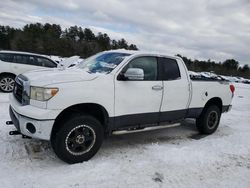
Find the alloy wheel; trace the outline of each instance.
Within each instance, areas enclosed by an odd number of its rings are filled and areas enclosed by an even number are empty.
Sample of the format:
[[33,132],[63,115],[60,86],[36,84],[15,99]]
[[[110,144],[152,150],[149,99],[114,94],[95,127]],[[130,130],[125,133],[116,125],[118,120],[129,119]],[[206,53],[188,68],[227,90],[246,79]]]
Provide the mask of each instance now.
[[207,124],[209,129],[213,129],[217,124],[219,119],[218,115],[216,111],[211,111],[208,115]]
[[1,90],[3,90],[5,92],[9,92],[13,91],[14,87],[14,79],[9,77],[5,77],[1,79],[0,82],[0,86]]
[[96,136],[95,132],[90,126],[86,125],[79,125],[70,131],[67,136],[65,142],[67,151],[73,155],[81,155],[88,152],[94,145],[96,140]]

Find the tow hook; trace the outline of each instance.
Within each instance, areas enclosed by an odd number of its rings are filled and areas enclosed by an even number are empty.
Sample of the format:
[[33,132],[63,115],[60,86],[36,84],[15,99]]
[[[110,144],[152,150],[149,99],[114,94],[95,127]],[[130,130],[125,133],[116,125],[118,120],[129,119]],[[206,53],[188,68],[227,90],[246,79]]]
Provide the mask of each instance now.
[[10,130],[9,135],[22,135],[22,138],[25,139],[31,139],[31,137],[21,134],[19,131],[15,130],[16,131],[11,131]]
[[11,121],[6,121],[6,125],[13,125],[13,122]]
[[22,138],[25,139],[31,139],[31,137],[24,135],[22,135]]
[[17,131],[11,131],[10,130],[9,135],[21,135],[21,133],[20,132],[16,130]]
[[[22,135],[22,138],[27,139],[31,139],[31,137],[24,135],[17,130],[13,131],[11,131],[10,130],[9,135]],[[6,121],[6,125],[13,125],[13,122],[11,121]]]

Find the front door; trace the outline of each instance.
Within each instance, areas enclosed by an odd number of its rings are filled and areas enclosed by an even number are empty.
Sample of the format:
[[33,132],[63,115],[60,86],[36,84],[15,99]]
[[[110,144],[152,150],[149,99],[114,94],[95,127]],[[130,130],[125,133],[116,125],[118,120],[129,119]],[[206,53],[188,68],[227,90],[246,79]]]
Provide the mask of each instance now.
[[151,124],[159,122],[159,115],[161,103],[163,92],[163,82],[158,79],[158,66],[157,57],[149,56],[140,56],[142,57],[137,57],[130,61],[118,74],[124,74],[128,68],[139,68],[143,70],[144,74],[144,80],[119,80],[116,76],[115,81],[115,124],[116,128],[126,127],[130,125]]

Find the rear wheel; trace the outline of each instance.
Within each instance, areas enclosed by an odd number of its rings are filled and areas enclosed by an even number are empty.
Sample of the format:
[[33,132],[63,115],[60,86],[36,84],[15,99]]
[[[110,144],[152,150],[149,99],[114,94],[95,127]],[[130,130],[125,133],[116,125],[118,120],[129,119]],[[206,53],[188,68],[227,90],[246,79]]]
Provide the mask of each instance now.
[[12,92],[14,88],[15,79],[15,76],[6,74],[5,75],[1,75],[0,78],[0,90],[3,92],[7,92],[5,93]]
[[64,124],[63,124],[61,129],[56,133],[55,137],[51,140],[53,148],[57,156],[62,160],[66,162],[71,164],[86,161],[93,157],[97,152],[102,144],[104,133],[103,128],[99,121],[93,117],[88,115],[77,115],[72,117]]
[[221,114],[221,112],[217,105],[212,105],[208,107],[202,112],[202,113],[199,118],[196,119],[196,126],[199,132],[203,134],[210,134],[214,133],[217,129],[219,125]]

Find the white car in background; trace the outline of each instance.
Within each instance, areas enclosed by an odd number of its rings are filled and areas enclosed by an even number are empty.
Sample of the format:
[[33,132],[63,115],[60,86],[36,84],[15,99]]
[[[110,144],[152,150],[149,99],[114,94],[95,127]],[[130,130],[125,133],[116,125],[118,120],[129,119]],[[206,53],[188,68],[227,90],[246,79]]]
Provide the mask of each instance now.
[[25,72],[38,69],[49,68],[55,68],[59,65],[56,62],[50,59],[45,56],[37,54],[24,52],[16,51],[0,51],[0,91],[5,92],[12,92],[12,91],[14,87],[14,81],[16,76]]

